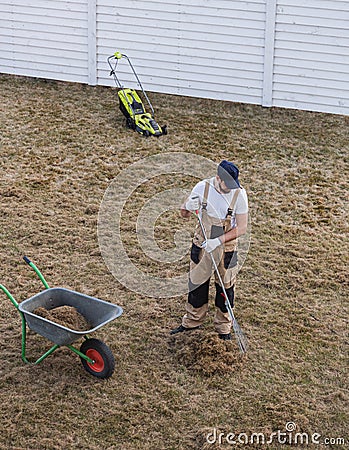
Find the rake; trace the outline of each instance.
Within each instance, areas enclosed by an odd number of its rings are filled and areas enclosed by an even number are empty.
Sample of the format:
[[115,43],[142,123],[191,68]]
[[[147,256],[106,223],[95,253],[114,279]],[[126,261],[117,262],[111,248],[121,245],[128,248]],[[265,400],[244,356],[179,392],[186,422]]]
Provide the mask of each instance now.
[[[246,353],[248,345],[247,344],[247,340],[238,323],[236,319],[234,314],[225,289],[223,281],[220,274],[215,260],[211,252],[210,253],[211,259],[216,273],[222,289],[226,307],[230,318],[232,322],[233,330],[241,353]],[[196,212],[203,235],[204,238],[207,242],[207,235],[202,220],[198,210]]]

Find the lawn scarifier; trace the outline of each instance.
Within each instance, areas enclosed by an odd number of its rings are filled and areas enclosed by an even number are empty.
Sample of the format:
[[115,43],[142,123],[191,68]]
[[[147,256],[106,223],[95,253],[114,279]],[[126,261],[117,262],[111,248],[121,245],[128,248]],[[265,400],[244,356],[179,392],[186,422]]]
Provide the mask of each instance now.
[[[118,94],[119,100],[119,107],[126,119],[126,127],[134,130],[146,137],[153,136],[158,137],[167,134],[167,125],[161,126],[155,121],[154,116],[155,115],[153,107],[128,56],[120,52],[116,52],[107,59],[109,65],[111,70],[109,75],[113,75],[116,86],[119,88]],[[126,88],[122,85],[116,74],[118,63],[122,58],[126,59],[149,106],[151,113],[147,112],[143,103],[137,92],[134,89]]]
[[[7,296],[19,312],[22,320],[22,360],[26,363],[38,364],[61,346],[65,346],[78,355],[85,370],[97,378],[108,378],[113,374],[115,367],[115,362],[113,354],[108,346],[99,339],[90,338],[89,334],[120,316],[123,311],[121,307],[74,291],[59,287],[50,288],[44,277],[34,263],[24,256],[24,260],[36,273],[44,285],[46,289],[19,304],[5,287],[0,283],[0,288]],[[40,307],[50,310],[61,306],[69,306],[75,308],[86,320],[92,326],[88,331],[76,331],[33,313],[36,309]],[[34,362],[29,361],[26,356],[26,343],[27,335],[26,324],[32,330],[55,344],[51,348]],[[79,350],[71,345],[71,344],[80,338],[85,339]]]

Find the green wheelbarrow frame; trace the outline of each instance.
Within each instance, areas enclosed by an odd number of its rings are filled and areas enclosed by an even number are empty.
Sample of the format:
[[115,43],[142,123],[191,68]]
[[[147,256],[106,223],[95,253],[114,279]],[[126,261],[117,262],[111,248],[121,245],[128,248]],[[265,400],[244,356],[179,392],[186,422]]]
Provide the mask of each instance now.
[[[89,332],[93,331],[114,319],[122,314],[122,308],[107,302],[91,297],[85,296],[76,292],[61,288],[55,288],[51,289],[43,275],[33,262],[28,257],[24,256],[23,259],[36,273],[43,284],[46,290],[27,300],[19,304],[5,286],[0,283],[0,288],[7,296],[18,311],[20,315],[22,324],[21,355],[23,361],[28,364],[38,364],[63,345],[79,356],[84,367],[89,373],[100,378],[108,378],[114,372],[114,358],[108,346],[101,341],[95,339],[91,339],[86,332],[78,332],[59,325],[47,319],[37,316],[29,309],[22,306],[27,303],[42,306],[42,298],[45,297],[45,305],[55,302],[48,295],[56,298],[56,307],[65,304],[75,307],[74,300],[78,305],[87,304],[82,306],[93,316],[97,316],[97,321]],[[27,325],[39,334],[56,343],[47,351],[35,361],[31,361],[26,357]],[[69,343],[76,340],[82,337],[92,345],[84,345],[87,349],[86,354]],[[57,303],[57,298],[63,295],[68,299],[71,297],[72,301]],[[100,317],[94,312],[97,307],[104,307],[103,316]]]

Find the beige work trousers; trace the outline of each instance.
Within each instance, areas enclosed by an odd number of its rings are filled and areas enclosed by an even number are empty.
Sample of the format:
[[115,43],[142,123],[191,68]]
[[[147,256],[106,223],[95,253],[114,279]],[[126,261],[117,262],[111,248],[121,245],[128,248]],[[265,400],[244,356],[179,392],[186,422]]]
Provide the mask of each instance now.
[[[194,307],[190,298],[190,292],[186,306],[186,312],[182,320],[182,325],[187,328],[192,328],[197,327],[203,324],[207,315],[209,306],[208,303],[208,292],[210,279],[214,270],[211,255],[214,257],[220,275],[226,289],[234,296],[234,288],[237,271],[237,265],[229,268],[227,262],[227,256],[231,255],[234,251],[226,252],[221,246],[209,254],[203,249],[200,250],[197,263],[191,259],[190,263],[189,286],[192,291],[194,287],[203,287],[199,294],[202,298],[198,298]],[[214,322],[214,328],[220,334],[226,334],[230,333],[232,322],[224,304],[224,297],[223,295],[219,306],[217,306],[217,293],[216,296],[216,304]],[[199,245],[204,240],[199,229],[197,229],[193,240],[194,244]],[[210,236],[211,228],[213,221],[206,218],[206,225],[207,235]],[[216,289],[221,283],[215,272],[215,279]]]

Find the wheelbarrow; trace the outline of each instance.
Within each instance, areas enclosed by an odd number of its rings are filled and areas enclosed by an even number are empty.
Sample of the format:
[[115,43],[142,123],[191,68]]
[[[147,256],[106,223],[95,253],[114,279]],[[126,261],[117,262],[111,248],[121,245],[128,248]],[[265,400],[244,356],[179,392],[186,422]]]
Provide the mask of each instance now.
[[[78,355],[85,370],[90,374],[98,378],[108,378],[113,374],[115,367],[115,360],[112,352],[106,344],[98,339],[90,338],[89,334],[105,325],[120,316],[123,311],[121,307],[102,300],[60,287],[50,288],[44,277],[34,263],[24,256],[24,260],[36,273],[45,287],[45,290],[18,304],[14,298],[6,288],[0,284],[0,288],[7,296],[19,312],[22,320],[22,359],[25,363],[38,364],[60,347],[65,346]],[[61,306],[67,306],[75,308],[78,313],[82,315],[91,328],[83,331],[78,331],[50,320],[35,313],[38,308],[44,308],[49,311]],[[35,361],[29,361],[26,356],[27,325],[33,331],[55,344],[45,353]],[[84,338],[79,350],[72,345],[75,341]]]

